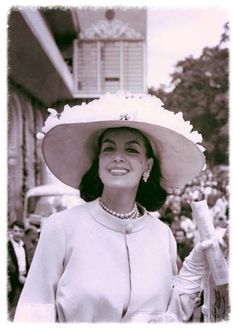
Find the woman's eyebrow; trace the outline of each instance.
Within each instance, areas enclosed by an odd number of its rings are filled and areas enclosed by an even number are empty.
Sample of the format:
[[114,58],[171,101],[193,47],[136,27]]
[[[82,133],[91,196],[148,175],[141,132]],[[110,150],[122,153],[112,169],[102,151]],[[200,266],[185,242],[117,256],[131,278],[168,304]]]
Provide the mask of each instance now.
[[131,141],[127,141],[126,144],[136,144],[140,146],[140,143],[136,140],[129,140]]
[[[138,146],[142,145],[136,140],[130,140],[124,143],[127,144],[137,144]],[[102,142],[102,144],[107,143],[117,144],[115,143],[116,142],[112,140],[107,138],[108,139],[104,139]]]
[[115,144],[115,142],[114,141],[109,139],[106,139],[102,141],[102,145],[104,143],[110,143]]

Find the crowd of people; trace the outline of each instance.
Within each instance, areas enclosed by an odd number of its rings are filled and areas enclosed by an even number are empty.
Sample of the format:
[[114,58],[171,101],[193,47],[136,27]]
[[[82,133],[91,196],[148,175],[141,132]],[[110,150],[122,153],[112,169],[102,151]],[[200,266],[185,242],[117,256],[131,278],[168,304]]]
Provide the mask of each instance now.
[[[177,245],[177,262],[178,270],[180,270],[183,264],[184,260],[189,254],[192,249],[200,240],[199,232],[194,217],[192,216],[191,203],[196,200],[206,199],[213,221],[216,232],[217,238],[225,255],[226,259],[228,258],[229,250],[229,171],[228,166],[216,166],[211,169],[209,168],[201,173],[199,176],[190,182],[181,190],[176,191],[175,194],[170,195],[160,211],[160,217],[171,229],[175,237]],[[203,290],[196,301],[196,306],[193,314],[189,321],[203,322],[204,318],[202,312],[201,307],[204,303]]]
[[196,223],[192,215],[191,206],[191,202],[197,200],[206,199],[211,213],[218,240],[224,245],[227,238],[229,219],[229,172],[227,166],[216,166],[211,169],[209,168],[202,172],[198,177],[194,179],[181,190],[176,191],[175,194],[169,195],[167,200],[160,211],[160,216],[162,220],[169,225],[176,239],[180,258],[183,261],[185,257],[189,254],[189,250],[200,241],[199,233],[197,229]]

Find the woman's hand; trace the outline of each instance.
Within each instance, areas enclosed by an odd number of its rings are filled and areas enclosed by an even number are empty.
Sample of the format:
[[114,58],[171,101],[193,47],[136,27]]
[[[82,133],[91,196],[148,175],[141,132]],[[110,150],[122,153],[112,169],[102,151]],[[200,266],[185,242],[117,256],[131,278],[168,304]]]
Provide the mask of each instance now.
[[191,252],[192,256],[192,261],[200,262],[201,260],[205,260],[205,251],[211,247],[212,245],[213,247],[214,241],[211,239],[201,242],[197,243]]
[[189,261],[194,264],[203,266],[207,265],[207,262],[205,252],[207,250],[214,245],[214,240],[210,239],[211,240],[206,240],[202,242],[197,243],[194,247],[190,253],[188,257]]

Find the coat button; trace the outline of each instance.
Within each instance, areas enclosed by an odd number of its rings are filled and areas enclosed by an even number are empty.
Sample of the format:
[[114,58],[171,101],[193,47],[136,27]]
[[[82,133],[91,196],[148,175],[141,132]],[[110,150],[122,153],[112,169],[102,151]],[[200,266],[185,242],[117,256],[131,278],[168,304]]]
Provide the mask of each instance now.
[[130,224],[129,223],[126,227],[126,233],[131,233],[132,231],[132,225]]

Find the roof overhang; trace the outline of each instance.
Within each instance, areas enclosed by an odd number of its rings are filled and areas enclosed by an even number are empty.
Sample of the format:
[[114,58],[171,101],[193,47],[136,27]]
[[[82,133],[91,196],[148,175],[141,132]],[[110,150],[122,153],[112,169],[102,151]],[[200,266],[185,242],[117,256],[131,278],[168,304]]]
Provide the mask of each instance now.
[[73,96],[73,78],[71,73],[61,54],[59,49],[47,25],[45,20],[38,9],[21,9],[13,10],[9,16],[8,41],[8,66],[9,76],[13,81],[21,86],[26,91],[46,106],[50,106],[56,102],[66,99],[71,99]]

